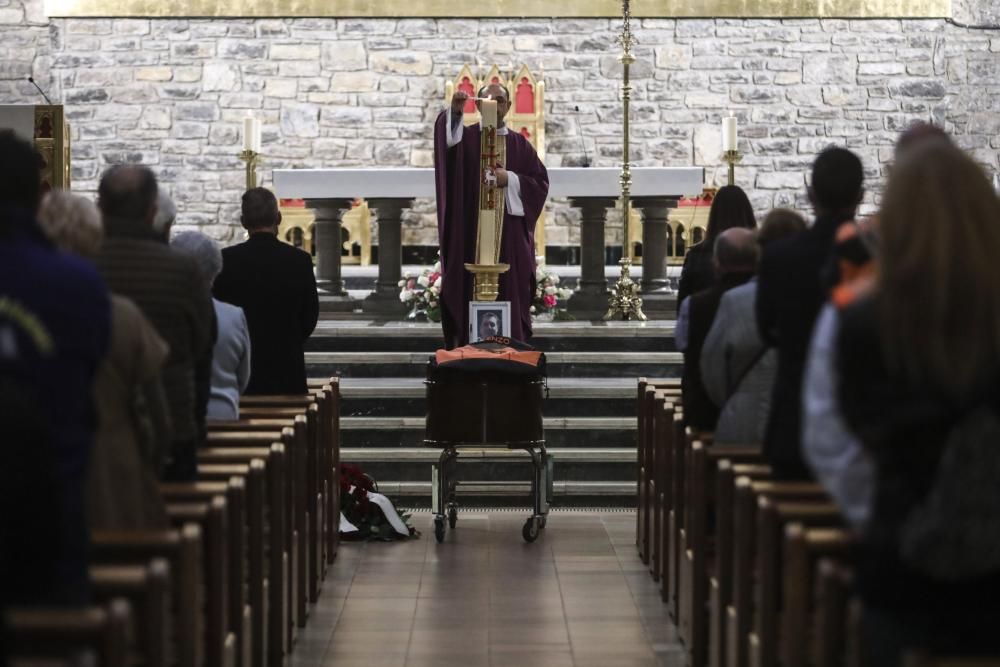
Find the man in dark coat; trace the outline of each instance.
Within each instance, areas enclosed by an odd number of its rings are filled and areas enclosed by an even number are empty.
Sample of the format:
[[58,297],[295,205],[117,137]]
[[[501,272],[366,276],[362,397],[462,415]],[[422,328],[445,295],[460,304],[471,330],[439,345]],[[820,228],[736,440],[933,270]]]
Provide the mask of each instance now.
[[106,236],[97,260],[97,265],[112,292],[131,299],[153,325],[171,349],[162,376],[172,424],[170,458],[164,478],[177,481],[193,481],[197,472],[196,451],[205,439],[205,424],[213,349],[216,336],[216,322],[211,299],[193,259],[169,247],[162,233],[153,228],[159,188],[154,174],[145,166],[125,165],[110,168],[102,177],[99,187],[99,200]]
[[830,277],[828,271],[837,228],[844,222],[853,219],[863,196],[863,168],[859,158],[847,149],[832,147],[820,153],[813,165],[811,184],[808,193],[816,214],[815,221],[809,229],[793,237],[771,243],[766,247],[760,267],[756,313],[762,341],[778,349],[778,366],[770,415],[764,443],[764,452],[775,474],[782,479],[810,478],[800,452],[802,383],[806,358],[814,324],[831,286],[823,282]]
[[729,290],[745,283],[753,277],[757,265],[758,249],[754,232],[750,229],[737,227],[728,229],[717,236],[714,245],[714,261],[717,280],[713,286],[696,293],[690,297],[687,347],[684,351],[684,365],[682,383],[682,397],[686,425],[705,432],[714,430],[719,416],[719,409],[710,398],[702,382],[700,361],[703,345],[710,331],[724,293]]
[[223,249],[223,270],[214,283],[215,298],[243,309],[249,329],[252,350],[250,380],[245,393],[249,395],[305,393],[307,388],[304,354],[304,344],[317,324],[319,308],[317,288],[311,257],[306,253],[280,241],[277,232],[281,219],[277,201],[271,192],[263,188],[253,188],[244,194],[242,200],[242,223],[249,233],[248,241]]
[[[462,114],[469,97],[460,90],[454,96],[451,107],[438,116],[435,126],[434,156],[439,239],[442,271],[442,324],[446,347],[451,348],[468,343],[468,304],[473,298],[473,275],[464,268],[464,263],[474,263],[479,215],[479,197],[481,130],[479,125],[463,127]],[[527,140],[518,133],[508,131],[502,123],[511,103],[507,89],[497,83],[480,90],[480,96],[489,96],[497,102],[497,136],[505,137],[506,162],[495,169],[497,185],[505,194],[505,207],[499,262],[511,265],[509,270],[499,276],[499,301],[511,301],[511,337],[526,341],[532,334],[530,309],[535,289],[535,255],[534,228],[546,200],[549,185],[546,169]]]

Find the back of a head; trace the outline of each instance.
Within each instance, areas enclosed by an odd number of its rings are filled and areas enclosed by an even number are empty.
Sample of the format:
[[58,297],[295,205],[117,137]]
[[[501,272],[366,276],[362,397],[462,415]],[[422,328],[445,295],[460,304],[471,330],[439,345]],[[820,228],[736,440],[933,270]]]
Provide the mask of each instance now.
[[728,185],[719,189],[712,201],[706,231],[705,240],[710,244],[724,231],[731,228],[743,228],[752,229],[757,228],[753,208],[746,194],[740,187],[733,185]]
[[47,237],[58,247],[67,252],[90,258],[96,257],[103,237],[103,228],[99,211],[94,203],[87,198],[64,191],[51,191],[44,198],[38,214],[38,221]]
[[751,230],[743,228],[731,228],[719,234],[714,243],[714,258],[720,274],[724,275],[729,273],[750,272],[755,270],[759,255],[759,250],[755,233]]
[[891,368],[902,373],[908,379],[942,391],[956,399],[965,398],[986,383],[994,383],[1000,370],[1000,245],[1000,202],[981,166],[948,142],[928,141],[910,151],[895,165],[883,198],[879,224],[880,245],[878,278],[880,323],[883,348]]
[[206,283],[211,286],[222,269],[223,260],[220,248],[214,240],[200,232],[188,231],[175,234],[169,243],[172,247],[189,256],[195,260]]
[[15,207],[25,209],[33,213],[37,211],[41,195],[41,158],[31,143],[18,137],[10,130],[0,130],[0,207]]
[[177,207],[165,189],[161,185],[158,189],[156,204],[156,212],[153,220],[152,227],[154,232],[165,237],[169,235],[169,231],[176,219],[177,215]]
[[794,236],[806,229],[805,219],[796,211],[785,208],[777,208],[771,210],[765,217],[758,232],[757,241],[761,246],[777,240]]
[[154,211],[158,190],[156,177],[149,168],[138,165],[117,165],[108,169],[101,178],[98,193],[98,205],[106,221],[108,220],[125,221],[131,223],[152,223],[151,215]]
[[900,134],[894,148],[894,156],[896,160],[903,158],[907,153],[929,141],[937,141],[951,144],[951,139],[947,132],[939,126],[925,122],[919,121],[912,124]]
[[261,186],[247,190],[242,197],[242,207],[241,224],[249,231],[268,230],[278,225],[281,219],[277,200],[273,193]]
[[819,213],[853,213],[860,203],[863,193],[863,168],[860,158],[849,150],[839,147],[830,147],[823,150],[817,157],[813,164],[810,191],[813,205]]

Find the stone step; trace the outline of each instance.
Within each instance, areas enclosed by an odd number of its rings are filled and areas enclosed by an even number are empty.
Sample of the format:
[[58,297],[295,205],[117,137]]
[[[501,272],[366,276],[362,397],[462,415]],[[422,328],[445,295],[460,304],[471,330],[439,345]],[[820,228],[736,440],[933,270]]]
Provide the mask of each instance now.
[[[683,354],[675,352],[552,352],[546,354],[548,374],[550,378],[584,377],[605,377],[634,378],[639,376],[680,377],[683,360]],[[315,377],[327,377],[335,375],[350,377],[424,377],[430,354],[424,352],[305,352],[308,375]]]
[[[553,472],[555,481],[635,481],[636,453],[635,447],[603,448],[555,448],[546,450],[553,456]],[[395,448],[352,448],[342,450],[342,460],[359,465],[378,481],[389,480],[397,482],[430,480],[432,464],[439,460],[441,450],[405,447]],[[459,454],[458,479],[518,482],[531,479],[532,471],[528,454],[523,450],[493,450],[486,455],[464,451]]]
[[[637,426],[635,417],[545,417],[543,423],[547,447],[562,447],[635,446],[635,433]],[[425,432],[425,417],[388,417],[342,417],[341,422],[342,447],[377,447],[390,448],[422,446]]]
[[[533,328],[534,335],[529,343],[534,347],[545,352],[568,351],[634,351],[665,352],[674,351],[674,320],[652,320],[645,322],[592,322],[588,321],[536,322]],[[432,353],[442,346],[443,341],[440,324],[396,321],[381,322],[368,319],[349,320],[341,319],[320,320],[305,349],[312,352],[393,351],[421,352]]]
[[[564,507],[636,507],[636,484],[633,480],[628,482],[612,481],[555,481],[553,487],[553,505]],[[523,481],[497,484],[477,484],[466,483],[459,487],[457,500],[459,507],[474,507],[488,505],[514,506],[525,507],[530,505],[530,482]],[[387,495],[403,507],[425,508],[430,506],[431,481],[388,481],[379,483],[379,492]]]
[[[552,378],[548,381],[549,393],[544,405],[545,415],[562,417],[579,416],[633,416],[636,412],[636,381],[634,377],[624,378]],[[397,416],[421,417],[426,415],[426,389],[423,379],[418,377],[382,378],[356,378],[348,377],[341,380],[341,415],[362,417]]]

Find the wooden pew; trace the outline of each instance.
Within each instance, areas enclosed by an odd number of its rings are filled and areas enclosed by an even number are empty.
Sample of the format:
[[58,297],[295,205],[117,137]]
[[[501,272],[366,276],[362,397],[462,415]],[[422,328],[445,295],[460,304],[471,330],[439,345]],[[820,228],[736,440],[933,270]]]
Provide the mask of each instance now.
[[649,535],[647,541],[647,560],[653,581],[659,581],[665,560],[663,554],[663,537],[664,505],[667,491],[666,486],[669,464],[667,459],[670,446],[670,432],[666,425],[672,423],[673,413],[676,406],[672,396],[663,390],[655,389],[652,394],[652,404],[649,409],[652,420],[649,426],[649,448],[646,454],[646,464],[648,468],[646,485],[647,509],[649,516]]
[[227,590],[227,630],[233,633],[241,665],[250,665],[252,660],[250,641],[252,611],[246,597],[248,553],[247,484],[245,477],[235,476],[224,482],[199,481],[192,483],[164,483],[159,486],[167,504],[186,503],[210,503],[217,497],[225,498],[226,507],[226,542],[223,556],[228,573]]
[[198,466],[198,476],[201,481],[227,483],[234,477],[242,477],[246,488],[246,538],[247,552],[244,599],[250,614],[249,631],[243,637],[243,647],[240,651],[245,655],[248,650],[251,658],[248,664],[258,667],[264,667],[267,660],[266,642],[267,636],[267,588],[268,584],[267,551],[265,546],[267,519],[267,476],[266,464],[263,459],[251,459],[249,463],[221,464],[211,464],[203,463]]
[[315,534],[317,527],[310,512],[315,512],[318,504],[314,497],[310,503],[309,486],[315,486],[315,452],[319,436],[318,429],[318,406],[311,402],[302,412],[289,419],[243,419],[236,421],[211,423],[209,427],[209,434],[224,433],[284,433],[286,429],[292,429],[294,441],[292,448],[294,459],[289,461],[292,473],[292,485],[288,494],[290,512],[286,519],[292,529],[290,537],[293,541],[293,579],[295,586],[294,604],[298,627],[305,627],[306,603],[318,590],[319,569],[315,561],[318,538]]
[[911,653],[904,657],[903,667],[1000,667],[1000,657],[953,657],[931,656],[920,653]]
[[783,665],[815,663],[816,655],[810,655],[810,634],[816,630],[815,622],[819,606],[816,592],[819,582],[815,576],[820,560],[825,557],[849,558],[853,542],[852,533],[842,528],[814,528],[798,522],[785,525],[781,575],[783,580],[782,591],[781,623],[778,655]]
[[716,472],[715,495],[716,499],[715,556],[709,577],[709,641],[708,664],[712,667],[722,667],[726,660],[727,610],[732,601],[735,539],[734,528],[735,481],[742,477],[752,480],[770,477],[770,467],[762,464],[735,464],[728,460],[722,460],[717,465]]
[[167,667],[169,651],[168,633],[170,608],[170,575],[168,562],[161,558],[154,558],[146,565],[108,565],[92,564],[89,569],[93,598],[96,603],[109,606],[116,598],[128,600],[132,614],[132,626],[133,644],[136,655],[131,660],[148,667]]
[[266,461],[267,495],[266,501],[268,522],[266,540],[268,552],[267,601],[268,617],[266,645],[268,664],[274,667],[281,667],[283,658],[289,647],[286,630],[290,616],[286,591],[288,587],[289,558],[286,545],[285,514],[285,486],[286,482],[284,445],[276,442],[269,446],[243,447],[232,446],[203,448],[197,452],[199,469],[207,465],[232,464],[251,465],[255,459]]
[[[676,624],[679,618],[680,561],[681,557],[680,542],[680,531],[685,509],[686,477],[686,443],[698,436],[685,426],[683,412],[675,408],[672,435],[668,454],[668,471],[669,479],[664,483],[668,488],[665,503],[664,555],[666,559],[665,571],[669,580],[670,593],[668,600],[668,612]],[[704,434],[699,437],[710,439],[710,434]]]
[[91,534],[91,560],[103,564],[125,564],[146,566],[151,559],[162,558],[169,563],[170,574],[172,631],[177,663],[183,665],[203,665],[205,656],[204,637],[201,620],[202,598],[202,531],[198,525],[188,524],[177,530],[137,531],[96,531]]
[[207,441],[209,448],[248,448],[265,447],[278,442],[285,446],[283,501],[281,506],[284,513],[281,525],[284,531],[284,546],[288,557],[285,576],[288,582],[284,589],[287,600],[285,604],[288,611],[286,636],[283,642],[287,653],[293,641],[295,630],[300,625],[299,616],[300,591],[306,588],[305,573],[298,567],[303,535],[295,527],[299,494],[302,487],[299,465],[305,440],[304,421],[299,421],[297,429],[285,428],[280,431],[209,431]]
[[128,603],[120,598],[105,606],[78,608],[27,608],[6,610],[4,619],[8,635],[10,664],[14,667],[20,664],[38,665],[40,660],[70,659],[75,663],[77,658],[86,655],[92,656],[91,663],[107,667],[128,667],[128,629],[131,615]]
[[[756,445],[707,445],[696,439],[691,445],[687,458],[688,493],[680,536],[681,563],[679,577],[679,604],[678,634],[686,647],[691,664],[702,665],[708,663],[709,615],[709,576],[714,564],[715,550],[712,538],[715,533],[710,527],[711,517],[715,516],[717,526],[719,512],[716,504],[718,467],[725,462],[725,469],[731,473],[733,463],[757,463],[761,457],[761,448]],[[725,526],[731,531],[731,523]]]
[[726,610],[726,664],[730,667],[748,667],[748,639],[753,629],[754,594],[757,541],[757,514],[759,501],[766,498],[792,500],[824,497],[821,487],[813,483],[799,482],[776,482],[768,480],[752,480],[746,476],[735,479],[733,522],[733,570],[731,603]]
[[205,602],[204,606],[205,626],[206,665],[224,667],[235,665],[237,658],[237,646],[235,634],[230,631],[228,582],[228,506],[224,496],[216,496],[207,502],[166,503],[168,517],[179,526],[194,522],[201,527],[204,537],[202,555],[202,563],[204,574],[202,581],[205,589]]
[[[842,520],[839,508],[828,500],[824,492],[802,499],[781,499],[772,495],[763,495],[758,499],[757,518],[757,580],[753,619],[753,630],[747,638],[751,663],[763,667],[775,667],[778,663],[779,630],[781,614],[782,548],[785,526],[795,523],[821,527],[839,526]],[[789,487],[796,483],[786,483]]]
[[815,663],[817,667],[843,667],[851,662],[851,645],[857,646],[859,639],[856,632],[852,638],[849,620],[853,580],[853,573],[848,566],[832,558],[821,558],[815,568],[816,588],[815,643]]
[[340,493],[339,488],[340,454],[340,377],[333,377],[319,380],[309,380],[309,386],[312,391],[319,392],[323,399],[320,403],[321,437],[324,446],[320,451],[320,474],[318,491],[322,494],[321,517],[324,529],[323,555],[325,559],[320,561],[326,566],[333,563],[339,544]]
[[654,410],[654,398],[658,390],[663,395],[675,398],[679,407],[680,386],[679,381],[672,379],[652,379],[640,378],[638,383],[637,412],[637,546],[642,561],[648,564],[654,547],[652,540],[653,524],[651,517],[655,500],[649,489],[653,479],[654,449],[657,445],[655,433],[656,422],[659,417]]

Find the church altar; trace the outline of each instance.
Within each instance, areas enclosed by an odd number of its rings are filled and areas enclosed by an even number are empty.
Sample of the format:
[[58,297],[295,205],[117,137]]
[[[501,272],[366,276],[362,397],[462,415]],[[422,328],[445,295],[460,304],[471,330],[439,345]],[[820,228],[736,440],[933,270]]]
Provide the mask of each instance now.
[[[352,309],[356,306],[344,289],[341,267],[341,218],[355,198],[364,198],[375,211],[379,222],[379,269],[374,291],[361,305],[366,312],[388,314],[401,312],[403,307],[398,298],[398,284],[402,270],[401,225],[402,213],[417,198],[433,198],[435,194],[434,172],[429,168],[331,168],[327,169],[278,169],[273,172],[274,188],[278,197],[284,199],[303,199],[316,215],[314,235],[317,280],[329,296],[326,300],[330,307]],[[607,308],[607,286],[604,270],[604,230],[607,210],[615,207],[621,191],[620,170],[616,168],[589,168],[556,167],[548,169],[550,181],[549,198],[568,198],[571,205],[581,210],[581,277],[573,298],[568,302],[569,310],[581,317],[591,317]],[[701,193],[704,181],[704,169],[700,167],[639,167],[632,169],[632,206],[643,214],[642,295],[650,311],[662,310],[669,300],[670,291],[667,279],[668,215],[680,198]]]

